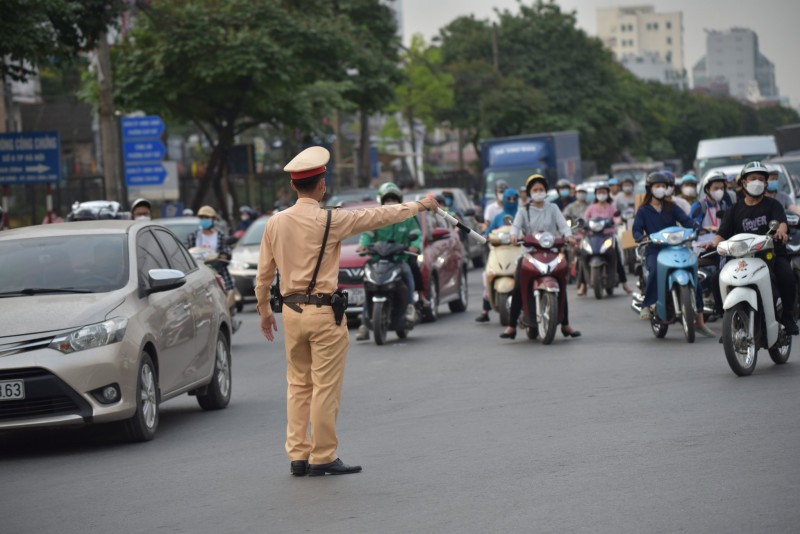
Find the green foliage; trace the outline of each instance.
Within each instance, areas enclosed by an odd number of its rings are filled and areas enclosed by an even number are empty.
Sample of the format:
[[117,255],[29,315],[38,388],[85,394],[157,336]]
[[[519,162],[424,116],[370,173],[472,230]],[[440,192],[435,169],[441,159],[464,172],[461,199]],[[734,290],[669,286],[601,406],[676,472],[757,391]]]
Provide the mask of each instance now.
[[94,48],[97,38],[111,26],[128,2],[117,0],[3,0],[0,18],[0,79],[24,80],[36,72],[37,68],[68,62],[75,58],[79,52]]

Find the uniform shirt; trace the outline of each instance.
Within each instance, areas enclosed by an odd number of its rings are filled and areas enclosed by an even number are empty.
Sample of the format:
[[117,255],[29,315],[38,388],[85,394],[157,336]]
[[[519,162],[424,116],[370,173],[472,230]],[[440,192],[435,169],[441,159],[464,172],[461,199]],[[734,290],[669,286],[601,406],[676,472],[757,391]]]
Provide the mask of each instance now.
[[519,209],[514,220],[511,232],[513,236],[530,235],[537,231],[547,231],[567,237],[571,236],[572,232],[559,208],[553,203],[545,203],[542,208],[537,208],[530,204]]
[[[717,234],[726,240],[739,233],[748,233],[762,235],[767,233],[770,221],[775,220],[782,224],[787,222],[785,211],[777,200],[764,196],[759,203],[753,206],[747,205],[745,201],[737,202],[724,216]],[[786,251],[785,244],[775,242],[774,248],[775,254],[784,255]]]
[[[281,295],[305,294],[311,280],[321,246],[326,224],[326,210],[322,209],[317,201],[310,198],[299,198],[295,205],[272,216],[266,225],[261,244],[255,290],[258,302],[257,309],[261,314],[270,314],[270,288],[277,270],[281,272],[280,287]],[[403,221],[417,214],[421,206],[415,202],[360,210],[333,210],[328,239],[313,293],[330,295],[337,289],[341,241],[353,235]]]

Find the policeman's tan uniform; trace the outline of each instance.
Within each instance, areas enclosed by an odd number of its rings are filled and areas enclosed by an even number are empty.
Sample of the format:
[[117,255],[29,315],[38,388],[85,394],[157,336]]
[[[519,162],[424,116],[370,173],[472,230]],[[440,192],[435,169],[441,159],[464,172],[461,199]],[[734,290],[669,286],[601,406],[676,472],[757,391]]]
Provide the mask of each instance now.
[[[288,418],[286,450],[290,460],[308,460],[310,464],[326,464],[337,459],[336,449],[338,443],[335,429],[349,339],[346,321],[336,326],[331,306],[319,306],[312,304],[299,304],[304,313],[298,313],[284,304],[283,320],[287,365],[287,412]],[[257,309],[261,315],[271,314],[269,289],[278,268],[280,274],[281,295],[305,294],[310,282],[321,246],[326,222],[326,211],[313,199],[300,197],[295,205],[270,217],[262,238],[255,291],[258,301]],[[360,210],[334,210],[325,252],[318,274],[313,294],[331,295],[337,288],[341,241],[350,236],[403,221],[417,214],[421,208],[417,202]],[[320,174],[329,158],[328,151],[321,147],[312,147],[302,152],[285,167],[295,180]],[[307,434],[310,420],[312,435]]]

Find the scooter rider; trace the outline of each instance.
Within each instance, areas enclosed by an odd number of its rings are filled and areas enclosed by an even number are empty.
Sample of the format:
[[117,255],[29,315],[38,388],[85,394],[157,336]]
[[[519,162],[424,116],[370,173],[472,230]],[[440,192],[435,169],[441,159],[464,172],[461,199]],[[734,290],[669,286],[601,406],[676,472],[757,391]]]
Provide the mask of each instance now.
[[495,216],[503,211],[502,200],[505,190],[509,188],[509,184],[503,180],[498,180],[495,186],[495,198],[491,203],[487,203],[484,213],[484,220],[487,225],[493,220]]
[[[505,217],[510,216],[513,221],[518,210],[519,204],[519,199],[516,190],[509,188],[503,193],[503,212],[497,215],[490,223],[484,235],[488,236],[494,229],[499,228],[505,225]],[[488,294],[488,290],[486,282],[486,275],[484,270],[483,277],[483,284],[484,288],[482,313],[475,320],[478,322],[489,322],[489,313],[491,309],[491,304],[487,298]]]
[[610,197],[610,202],[614,201],[620,192],[620,181],[616,178],[612,176],[608,180],[609,191]]
[[[642,205],[637,212],[632,229],[634,239],[639,242],[645,237],[668,227],[678,225],[688,228],[693,228],[693,222],[687,214],[667,198],[667,188],[670,182],[670,178],[661,172],[654,172],[647,176],[645,184],[646,190],[645,197]],[[648,245],[645,254],[645,259],[648,275],[646,281],[645,294],[640,313],[640,319],[650,320],[652,316],[651,306],[657,302],[657,281],[654,275],[657,269],[657,258],[660,247],[653,245]],[[715,334],[705,325],[703,314],[698,312],[695,325],[698,331],[705,336],[711,337]],[[695,288],[697,308],[702,310],[702,292],[699,286]]]
[[721,242],[730,238],[739,233],[767,234],[771,220],[779,221],[779,225],[774,236],[775,244],[773,258],[767,262],[771,267],[783,306],[783,316],[780,320],[790,335],[798,335],[800,331],[793,318],[795,298],[795,281],[787,255],[785,244],[788,240],[788,227],[785,211],[778,201],[764,195],[768,178],[768,169],[759,161],[753,161],[746,164],[742,170],[738,180],[744,193],[742,201],[736,203],[725,215],[713,243],[714,248]]
[[[358,252],[364,252],[369,245],[378,242],[392,241],[396,243],[405,245],[408,251],[417,255],[421,249],[422,237],[416,217],[411,217],[410,219],[368,232],[362,233],[359,240]],[[399,260],[401,261],[402,277],[408,289],[408,308],[406,312],[406,321],[413,321],[416,313],[414,306],[414,293],[416,289],[410,262],[417,259],[404,254]],[[393,205],[402,203],[403,196],[401,191],[394,183],[388,182],[379,187],[378,193],[379,199],[382,205]],[[362,318],[362,323],[357,332],[356,339],[360,341],[369,339],[369,330]],[[416,229],[416,236],[410,236]]]
[[800,215],[800,209],[789,194],[780,190],[780,172],[776,167],[769,170],[769,177],[765,194],[767,197],[774,198],[781,204],[786,212]]
[[[547,180],[541,175],[535,174],[526,179],[526,190],[531,201],[525,208],[518,211],[512,227],[511,237],[514,244],[520,235],[531,234],[535,231],[545,231],[563,235],[568,241],[573,242],[571,230],[559,208],[553,203],[546,203],[547,189]],[[516,335],[516,326],[521,312],[522,302],[520,268],[518,261],[514,288],[512,294],[509,325],[499,337],[503,338],[514,339]],[[567,305],[565,305],[561,330],[564,336],[577,337],[582,334],[569,325]],[[567,291],[565,286],[562,291]]]
[[718,212],[730,210],[731,206],[730,198],[726,194],[727,178],[725,174],[719,171],[714,171],[703,180],[703,189],[705,196],[702,200],[696,201],[691,208],[691,214],[696,226],[703,228],[707,231],[716,233],[719,227],[721,221]]
[[635,198],[634,191],[635,183],[634,178],[628,175],[621,179],[621,191],[614,199],[614,203],[618,211],[623,212],[628,208],[633,208],[635,204]]
[[586,209],[589,205],[587,201],[588,192],[584,186],[580,185],[576,189],[576,200],[562,210],[564,216],[567,220],[571,219],[574,221],[582,217]]
[[[613,220],[617,212],[616,206],[612,201],[610,195],[610,187],[604,183],[600,183],[595,188],[595,202],[588,207],[584,213],[583,218],[587,221],[592,218],[605,218]],[[632,293],[632,289],[627,283],[627,278],[622,260],[619,244],[615,238],[614,243],[617,259],[617,278],[623,285],[624,291],[629,294]]]
[[558,193],[558,197],[553,202],[562,212],[570,204],[575,201],[575,197],[571,196],[571,189],[572,185],[570,181],[565,179],[559,179],[556,184],[556,189]]
[[681,178],[680,183],[681,190],[680,197],[688,202],[690,206],[696,202],[698,194],[697,190],[698,184],[697,178],[691,174],[686,174]]
[[665,198],[679,207],[688,215],[691,211],[691,204],[678,195],[675,195],[675,189],[676,179],[674,174],[668,170],[664,170],[660,173],[667,177],[668,182]]

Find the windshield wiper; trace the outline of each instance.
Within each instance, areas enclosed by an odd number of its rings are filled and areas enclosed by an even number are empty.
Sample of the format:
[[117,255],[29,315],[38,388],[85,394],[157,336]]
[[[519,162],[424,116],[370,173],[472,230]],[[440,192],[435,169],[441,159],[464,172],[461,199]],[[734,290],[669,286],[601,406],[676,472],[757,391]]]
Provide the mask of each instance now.
[[94,293],[90,290],[73,288],[25,288],[18,291],[13,291],[0,293],[0,298],[5,297],[26,296],[30,296],[38,294],[61,293],[79,294]]

